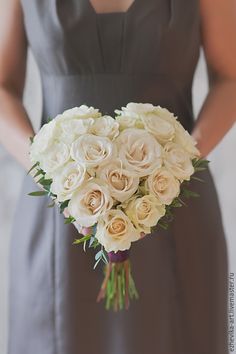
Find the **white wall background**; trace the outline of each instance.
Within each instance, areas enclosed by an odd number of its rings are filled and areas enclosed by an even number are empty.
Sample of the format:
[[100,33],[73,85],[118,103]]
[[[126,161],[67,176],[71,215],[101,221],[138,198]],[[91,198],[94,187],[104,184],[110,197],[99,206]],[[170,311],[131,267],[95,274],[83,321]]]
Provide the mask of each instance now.
[[[17,198],[23,172],[19,165],[4,151],[3,147],[0,146],[0,248],[0,354],[6,354],[7,324],[7,288],[8,284],[7,273],[7,262],[10,232],[14,209]],[[236,196],[236,127],[235,125],[223,140],[208,157],[211,161],[210,166],[214,176],[220,200],[227,239],[230,267],[230,272],[236,272],[236,208],[235,204]],[[25,92],[25,103],[30,117],[35,127],[39,126],[39,120],[41,112],[41,90],[39,76],[36,65],[31,55],[29,57],[26,89]],[[202,54],[201,56],[195,76],[194,89],[194,107],[197,114],[207,92],[207,82],[206,75],[205,64]],[[15,238],[21,235],[14,235]]]

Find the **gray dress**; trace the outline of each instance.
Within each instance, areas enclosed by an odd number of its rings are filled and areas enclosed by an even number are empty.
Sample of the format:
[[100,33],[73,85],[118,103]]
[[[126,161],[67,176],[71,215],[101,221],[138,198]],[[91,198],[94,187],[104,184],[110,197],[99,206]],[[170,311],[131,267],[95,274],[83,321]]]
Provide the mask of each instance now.
[[[175,209],[175,218],[168,231],[159,230],[140,241],[133,244],[131,254],[134,275],[141,298],[132,303],[130,309],[116,314],[105,310],[103,304],[96,304],[95,299],[103,277],[102,266],[93,271],[94,253],[90,250],[85,254],[80,246],[71,245],[77,233],[73,226],[64,225],[63,217],[56,208],[48,209],[48,197],[33,198],[26,195],[37,188],[30,176],[25,176],[15,216],[10,250],[9,325],[8,354],[196,354],[227,354],[227,250],[218,198],[211,172],[207,169],[201,174],[206,183],[192,182],[192,189],[201,194],[200,198],[191,199],[186,207]],[[40,69],[43,92],[43,106],[42,123],[66,109],[78,105],[85,104],[100,108],[103,113],[113,114],[114,110],[131,102],[148,102],[166,107],[178,115],[183,125],[190,133],[194,124],[191,94],[193,76],[199,56],[200,40],[199,0],[135,0],[126,13],[97,14],[88,0],[22,0],[24,19],[28,41]]]

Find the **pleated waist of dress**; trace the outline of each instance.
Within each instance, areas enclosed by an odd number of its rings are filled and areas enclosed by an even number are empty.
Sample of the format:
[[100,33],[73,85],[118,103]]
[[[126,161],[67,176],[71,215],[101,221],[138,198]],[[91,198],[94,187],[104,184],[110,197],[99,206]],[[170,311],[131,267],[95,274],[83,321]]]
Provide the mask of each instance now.
[[159,105],[168,109],[178,116],[182,124],[191,132],[194,120],[193,115],[191,91],[191,82],[186,88],[182,83],[163,75],[152,73],[140,73],[136,74],[118,73],[92,73],[90,74],[62,75],[42,75],[42,85],[43,105],[42,124],[48,121],[48,118],[53,118],[58,114],[67,109],[84,104],[97,108],[104,114],[114,116],[114,110],[119,109],[124,106],[129,102],[151,103],[155,105]]

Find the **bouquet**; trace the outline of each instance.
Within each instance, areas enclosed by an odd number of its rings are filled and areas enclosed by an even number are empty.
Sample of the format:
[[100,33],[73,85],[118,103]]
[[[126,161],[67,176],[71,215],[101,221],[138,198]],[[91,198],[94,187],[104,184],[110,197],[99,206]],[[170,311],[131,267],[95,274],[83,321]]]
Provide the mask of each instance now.
[[56,204],[64,214],[66,223],[73,223],[77,229],[79,237],[74,240],[74,244],[83,244],[84,248],[96,248],[94,269],[101,260],[105,263],[103,282],[96,301],[105,300],[106,309],[118,310],[129,307],[130,299],[139,297],[132,274],[129,254],[132,243],[137,241],[145,235],[151,233],[154,227],[159,226],[166,229],[173,216],[173,209],[184,204],[183,197],[195,197],[199,195],[187,188],[191,178],[203,181],[192,174],[198,171],[203,170],[209,161],[201,158],[195,142],[191,136],[182,126],[175,115],[165,108],[147,103],[138,103],[130,102],[120,110],[116,109],[114,116],[104,115],[97,109],[83,105],[66,110],[44,125],[31,141],[30,156],[33,165],[30,171],[41,187],[41,191],[28,193],[33,196],[46,195],[52,197],[52,206]]

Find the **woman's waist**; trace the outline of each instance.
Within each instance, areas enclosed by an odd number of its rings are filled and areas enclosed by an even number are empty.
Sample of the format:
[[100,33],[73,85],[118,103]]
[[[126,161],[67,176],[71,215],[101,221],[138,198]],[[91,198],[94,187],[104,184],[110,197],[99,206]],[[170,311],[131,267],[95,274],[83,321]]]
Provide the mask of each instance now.
[[151,103],[155,105],[159,105],[168,109],[178,116],[183,125],[190,131],[193,124],[193,116],[191,96],[191,85],[185,85],[164,75],[159,75],[154,73],[134,74],[95,73],[89,74],[46,76],[42,77],[43,99],[43,112],[42,123],[47,122],[49,117],[52,118],[66,109],[83,104],[97,108],[104,114],[108,114],[114,116],[114,110],[126,105],[129,102],[134,102]]

